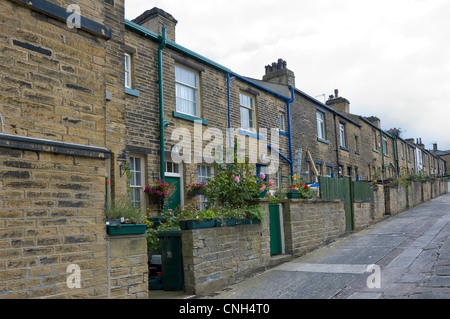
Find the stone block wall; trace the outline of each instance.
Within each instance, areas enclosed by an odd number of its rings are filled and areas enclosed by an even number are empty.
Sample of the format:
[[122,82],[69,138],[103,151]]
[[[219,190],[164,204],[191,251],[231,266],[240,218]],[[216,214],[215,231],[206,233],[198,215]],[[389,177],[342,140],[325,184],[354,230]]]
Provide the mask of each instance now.
[[397,214],[407,209],[408,205],[407,198],[407,194],[409,186],[403,185],[387,185],[384,187],[385,201],[385,213],[392,216]]
[[[190,294],[206,295],[232,284],[258,271],[266,269],[270,260],[270,246],[269,221],[267,216],[260,224],[242,225],[227,227],[215,227],[211,228],[181,231],[183,261],[186,292]],[[268,207],[266,203],[266,210],[268,215]]]
[[422,202],[426,202],[430,200],[432,196],[432,186],[431,182],[422,182]]
[[365,228],[369,226],[373,222],[374,218],[374,211],[372,208],[373,206],[371,201],[355,201],[353,205],[354,223],[354,229],[356,230],[360,230]]
[[345,233],[345,219],[344,202],[339,200],[333,200],[327,201],[323,200],[310,200],[292,199],[284,204],[283,214],[284,224],[285,247],[286,253],[295,256],[299,256],[311,251],[332,241]]
[[[105,159],[13,149],[0,148],[0,298],[44,298],[57,296],[59,298],[101,298],[107,296],[107,278],[104,203],[105,173]],[[81,272],[81,287],[72,289],[67,286],[66,279],[68,275],[67,269],[70,264],[79,265]]]
[[147,242],[145,234],[140,235],[119,235],[107,236],[108,252],[108,287],[109,292],[108,297],[114,299],[143,299],[147,298],[148,282],[148,267]]

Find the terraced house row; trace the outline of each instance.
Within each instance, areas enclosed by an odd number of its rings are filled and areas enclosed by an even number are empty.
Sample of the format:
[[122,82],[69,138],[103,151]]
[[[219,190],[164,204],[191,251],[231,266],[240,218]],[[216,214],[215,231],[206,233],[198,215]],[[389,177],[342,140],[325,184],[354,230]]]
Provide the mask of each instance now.
[[[119,244],[105,235],[105,203],[126,194],[131,189],[133,202],[154,214],[159,212],[147,202],[142,191],[148,183],[164,179],[176,185],[174,206],[185,204],[187,185],[205,180],[214,174],[213,160],[204,149],[214,140],[225,148],[231,145],[233,136],[238,137],[242,149],[255,158],[256,174],[264,172],[277,181],[277,187],[287,187],[293,174],[298,174],[303,181],[314,182],[317,175],[338,177],[347,175],[357,179],[384,179],[422,172],[430,176],[445,175],[445,162],[435,153],[425,150],[420,140],[402,138],[397,130],[384,131],[376,117],[365,118],[351,113],[348,101],[336,93],[324,104],[295,87],[295,75],[282,59],[261,68],[265,73],[262,79],[250,79],[175,43],[176,19],[159,8],[147,11],[132,21],[124,19],[124,0],[81,0],[74,6],[70,0],[0,0],[0,119],[0,297],[11,298],[70,297],[76,298],[145,297],[147,269],[145,259],[129,265],[120,258],[114,259]],[[83,289],[71,289],[66,281],[68,265],[77,264],[82,269]],[[115,269],[133,268],[133,281]],[[122,291],[121,277],[133,282]],[[181,162],[174,154],[185,156]]]

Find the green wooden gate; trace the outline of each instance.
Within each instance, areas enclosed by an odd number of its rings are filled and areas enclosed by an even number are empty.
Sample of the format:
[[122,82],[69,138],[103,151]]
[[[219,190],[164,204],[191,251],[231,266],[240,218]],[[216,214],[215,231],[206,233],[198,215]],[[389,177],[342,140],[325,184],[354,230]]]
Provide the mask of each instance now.
[[320,197],[323,199],[339,199],[344,200],[346,231],[354,230],[354,217],[353,204],[355,200],[371,200],[371,191],[370,184],[366,181],[352,181],[350,177],[334,178],[324,177],[319,177],[320,193]]
[[269,225],[270,233],[270,251],[271,255],[273,255],[282,253],[281,229],[281,224],[279,210],[279,204],[269,204],[269,215],[270,221]]
[[340,199],[344,200],[345,218],[345,227],[346,231],[354,230],[353,204],[355,200],[371,201],[372,193],[369,182],[365,181],[352,181],[350,177],[334,178],[319,176],[320,194],[320,198],[325,199]]

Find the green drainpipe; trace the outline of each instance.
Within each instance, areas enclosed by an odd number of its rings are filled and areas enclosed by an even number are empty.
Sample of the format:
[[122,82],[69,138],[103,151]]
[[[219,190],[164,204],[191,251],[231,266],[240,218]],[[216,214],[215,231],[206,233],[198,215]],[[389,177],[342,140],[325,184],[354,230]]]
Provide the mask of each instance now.
[[382,174],[383,174],[382,178],[384,181],[385,170],[384,153],[384,149],[383,136],[383,132],[384,131],[380,130],[380,137],[382,157]]
[[165,179],[165,156],[164,152],[165,148],[164,139],[164,129],[167,124],[164,120],[164,110],[163,87],[163,75],[162,56],[162,52],[166,45],[166,29],[164,26],[162,29],[162,35],[160,38],[160,44],[158,48],[158,66],[159,88],[159,103],[160,125],[160,172],[161,179]]
[[393,167],[395,171],[396,178],[400,177],[399,176],[398,161],[397,146],[396,148],[397,138],[397,133],[394,132],[393,137],[393,143],[394,159],[395,167]]

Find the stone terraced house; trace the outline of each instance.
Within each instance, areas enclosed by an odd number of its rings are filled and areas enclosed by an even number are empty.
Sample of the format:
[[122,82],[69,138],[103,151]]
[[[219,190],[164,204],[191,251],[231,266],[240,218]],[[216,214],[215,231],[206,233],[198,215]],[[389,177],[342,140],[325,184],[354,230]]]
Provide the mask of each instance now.
[[[225,133],[228,127],[243,139],[242,146],[254,155],[253,145],[268,152],[266,158],[257,158],[257,172],[265,172],[286,188],[292,174],[298,172],[304,181],[315,182],[313,172],[334,177],[347,175],[363,179],[395,177],[404,170],[408,173],[417,172],[417,158],[423,159],[420,168],[430,175],[443,175],[443,161],[416,143],[380,129],[379,121],[350,114],[348,102],[337,95],[325,103],[321,103],[295,87],[293,74],[282,61],[268,67],[262,80],[249,79],[175,43],[176,20],[169,14],[157,8],[147,11],[132,21],[124,19],[124,0],[79,0],[75,7],[70,0],[0,0],[0,172],[0,298],[147,298],[147,250],[145,237],[118,239],[106,234],[105,202],[124,195],[130,187],[135,204],[148,207],[143,192],[145,184],[165,178],[177,185],[177,203],[185,204],[186,185],[204,180],[215,173],[210,162],[195,157],[209,141],[212,127],[221,130],[224,147],[229,141]],[[186,132],[193,139],[185,146],[192,163],[177,163],[173,157],[180,140],[176,130]],[[81,284],[75,290],[67,281],[73,265],[81,268]],[[279,170],[271,170],[270,160],[279,159]],[[127,167],[131,167],[132,183],[126,176]]]

